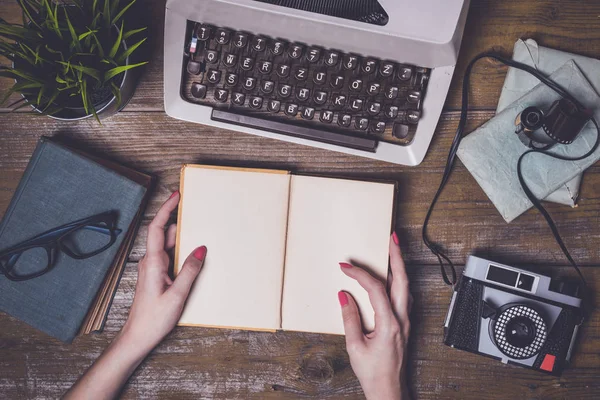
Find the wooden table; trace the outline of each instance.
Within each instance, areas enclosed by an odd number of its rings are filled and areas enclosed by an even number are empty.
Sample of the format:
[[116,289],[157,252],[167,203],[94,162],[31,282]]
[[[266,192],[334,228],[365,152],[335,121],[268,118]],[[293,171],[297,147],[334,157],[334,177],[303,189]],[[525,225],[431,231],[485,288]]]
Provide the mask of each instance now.
[[[160,181],[145,215],[145,222],[132,252],[103,333],[77,338],[72,345],[65,345],[0,312],[0,398],[56,398],[66,391],[110,342],[125,321],[134,293],[137,263],[143,255],[147,224],[163,200],[177,188],[181,163],[222,163],[371,178],[395,179],[401,184],[396,224],[408,266],[415,301],[409,359],[411,388],[417,398],[600,398],[600,318],[596,312],[583,329],[572,367],[559,379],[445,347],[442,343],[442,326],[451,292],[442,282],[436,261],[421,241],[421,227],[427,207],[439,183],[449,146],[457,125],[461,79],[466,63],[480,51],[495,49],[509,55],[516,38],[532,38],[546,46],[600,58],[600,3],[596,1],[564,1],[472,0],[456,76],[438,129],[425,161],[415,169],[179,121],[166,116],[163,110],[162,45],[165,0],[147,0],[151,47],[150,62],[135,95],[124,111],[99,125],[92,120],[73,123],[60,122],[26,112],[0,113],[0,214],[6,209],[40,135],[65,136],[87,149],[140,170],[155,174]],[[362,391],[350,367],[342,337],[296,333],[265,333],[178,327],[142,364],[123,391],[123,398],[286,398],[362,398]],[[543,273],[574,276],[540,214],[532,210],[507,225],[471,176],[459,162],[451,181],[438,206],[430,228],[431,237],[442,241],[458,265],[472,252],[509,264],[534,264]],[[600,203],[600,168],[597,164],[586,172],[577,208],[553,205],[547,206],[592,287],[600,291]],[[493,116],[506,70],[498,64],[484,61],[476,70],[472,79],[469,131]],[[0,0],[0,16],[15,23],[21,18],[13,0]],[[0,92],[10,84],[5,80],[0,82]]]

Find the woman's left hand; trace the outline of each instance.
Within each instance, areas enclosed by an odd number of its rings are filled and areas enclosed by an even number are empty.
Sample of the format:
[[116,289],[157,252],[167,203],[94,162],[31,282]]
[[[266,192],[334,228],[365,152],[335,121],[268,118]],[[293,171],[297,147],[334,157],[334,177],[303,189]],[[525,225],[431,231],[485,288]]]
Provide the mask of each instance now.
[[342,272],[354,279],[368,292],[369,298],[375,312],[375,328],[373,332],[364,334],[357,303],[349,293],[342,291],[338,293],[343,318],[347,349],[352,367],[363,389],[367,400],[405,400],[410,398],[409,394],[405,368],[408,338],[410,333],[410,322],[409,315],[413,300],[409,290],[409,283],[397,236],[394,232],[389,244],[391,274],[389,283],[390,289],[389,296],[383,282],[377,279],[364,269],[345,263],[340,264]]

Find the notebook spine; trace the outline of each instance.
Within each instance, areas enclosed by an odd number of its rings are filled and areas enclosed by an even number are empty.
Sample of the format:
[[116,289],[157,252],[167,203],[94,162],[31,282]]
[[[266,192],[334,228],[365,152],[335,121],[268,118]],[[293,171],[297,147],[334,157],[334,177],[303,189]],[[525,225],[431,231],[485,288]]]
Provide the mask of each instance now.
[[3,233],[22,194],[29,181],[31,175],[35,169],[40,158],[47,145],[47,140],[45,137],[41,137],[32,155],[18,186],[0,223],[0,237],[2,237]]

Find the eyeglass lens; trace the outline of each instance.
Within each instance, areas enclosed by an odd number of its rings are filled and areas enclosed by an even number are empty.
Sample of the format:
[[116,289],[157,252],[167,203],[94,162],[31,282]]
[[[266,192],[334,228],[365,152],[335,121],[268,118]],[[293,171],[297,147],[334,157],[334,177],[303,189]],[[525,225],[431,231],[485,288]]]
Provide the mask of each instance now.
[[7,273],[13,277],[20,278],[38,274],[48,269],[50,263],[48,257],[48,252],[46,248],[42,247],[34,247],[25,250],[19,253],[12,254],[2,259],[2,264]]
[[111,232],[107,225],[104,223],[96,223],[98,224],[84,226],[76,230],[70,232],[61,238],[61,244],[78,256],[86,256],[94,253],[104,248],[110,244],[112,239]]

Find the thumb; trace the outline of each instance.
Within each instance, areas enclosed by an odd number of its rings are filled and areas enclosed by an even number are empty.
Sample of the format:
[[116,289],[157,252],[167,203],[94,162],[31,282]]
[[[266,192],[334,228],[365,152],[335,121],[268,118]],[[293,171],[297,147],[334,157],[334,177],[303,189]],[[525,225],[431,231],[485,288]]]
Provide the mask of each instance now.
[[338,294],[338,299],[341,307],[347,348],[362,342],[364,338],[360,316],[356,302],[350,294],[344,291],[340,291]]
[[186,299],[192,286],[202,268],[207,252],[206,246],[202,246],[195,249],[186,259],[181,270],[169,290]]

